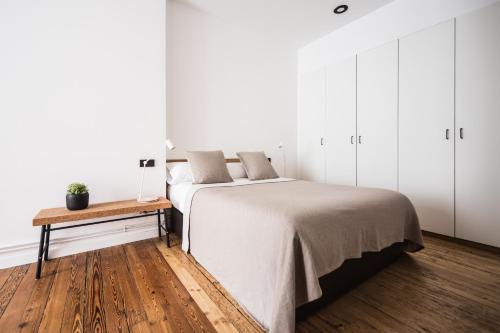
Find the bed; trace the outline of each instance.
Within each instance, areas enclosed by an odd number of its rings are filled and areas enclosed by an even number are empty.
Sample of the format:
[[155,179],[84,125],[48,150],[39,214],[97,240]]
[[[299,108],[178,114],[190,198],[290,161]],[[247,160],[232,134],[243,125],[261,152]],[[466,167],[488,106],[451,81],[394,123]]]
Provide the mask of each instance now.
[[[341,271],[347,262],[363,257],[363,253],[380,253],[389,251],[393,255],[395,250],[413,252],[421,249],[423,244],[419,223],[413,206],[407,198],[399,193],[386,190],[332,185],[282,178],[254,181],[242,178],[231,183],[217,184],[193,184],[187,183],[169,186],[167,193],[175,208],[173,229],[182,235],[182,249],[190,254],[224,286],[245,310],[266,329],[272,332],[294,332],[297,308],[307,308],[307,304],[322,298],[322,281]],[[362,262],[356,266],[364,267]]]

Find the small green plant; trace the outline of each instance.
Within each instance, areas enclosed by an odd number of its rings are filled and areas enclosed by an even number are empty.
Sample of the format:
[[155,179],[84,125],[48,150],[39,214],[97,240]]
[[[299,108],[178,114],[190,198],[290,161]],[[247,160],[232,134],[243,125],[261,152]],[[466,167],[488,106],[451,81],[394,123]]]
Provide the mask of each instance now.
[[76,195],[88,193],[88,189],[86,185],[82,183],[73,183],[69,185],[68,184],[67,193],[70,194]]

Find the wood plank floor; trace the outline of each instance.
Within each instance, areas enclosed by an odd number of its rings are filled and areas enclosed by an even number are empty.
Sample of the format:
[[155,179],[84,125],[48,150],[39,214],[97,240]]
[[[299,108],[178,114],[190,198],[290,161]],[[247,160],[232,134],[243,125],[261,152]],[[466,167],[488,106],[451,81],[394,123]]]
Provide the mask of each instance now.
[[[243,311],[217,281],[190,257],[185,255],[177,244],[170,249],[156,239],[152,239],[51,260],[44,266],[41,280],[35,281],[35,263],[0,270],[0,332],[262,332],[261,328]],[[430,236],[425,236],[426,248],[418,253],[403,256],[395,263],[312,315],[297,323],[297,332],[500,332],[500,254],[470,247]]]

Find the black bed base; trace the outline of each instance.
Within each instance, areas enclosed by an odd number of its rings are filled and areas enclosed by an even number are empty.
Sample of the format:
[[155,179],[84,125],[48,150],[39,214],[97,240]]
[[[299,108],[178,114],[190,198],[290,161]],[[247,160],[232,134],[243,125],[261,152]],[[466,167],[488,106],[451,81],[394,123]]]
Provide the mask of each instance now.
[[296,309],[296,320],[300,321],[339,298],[344,294],[357,286],[398,259],[404,252],[404,243],[396,243],[378,252],[368,252],[363,254],[361,258],[347,260],[336,270],[324,276],[319,279],[320,284],[323,294],[321,298],[312,302],[303,305]]
[[171,225],[169,225],[169,232],[171,232],[175,233],[177,237],[182,240],[182,236],[183,218],[183,214],[179,210],[174,207],[172,207]]
[[[296,311],[296,319],[299,321],[307,317],[338,298],[392,263],[400,257],[404,252],[404,243],[396,243],[378,252],[368,252],[363,254],[362,258],[346,260],[340,267],[331,273],[320,278],[320,284],[323,294],[319,299],[301,306]],[[182,226],[183,214],[178,210],[173,207],[171,223],[169,227],[170,232],[174,232],[182,240]]]

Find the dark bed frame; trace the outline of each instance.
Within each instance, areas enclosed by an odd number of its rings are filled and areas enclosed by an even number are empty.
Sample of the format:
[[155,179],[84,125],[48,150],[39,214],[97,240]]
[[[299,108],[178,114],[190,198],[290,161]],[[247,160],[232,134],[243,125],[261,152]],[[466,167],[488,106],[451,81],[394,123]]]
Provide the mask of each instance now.
[[[296,319],[299,321],[319,310],[377,273],[398,259],[404,252],[404,243],[396,243],[378,252],[364,252],[361,258],[351,259],[346,260],[338,269],[318,279],[323,293],[322,297],[317,300],[303,305],[297,308],[296,313]],[[183,214],[173,206],[172,211],[171,223],[168,227],[170,232],[175,233],[182,240],[182,236]],[[173,160],[167,160],[167,163],[180,162],[188,162],[184,159],[177,159]],[[240,159],[226,159],[226,163],[237,163]],[[168,185],[167,183],[166,194],[168,199]]]

